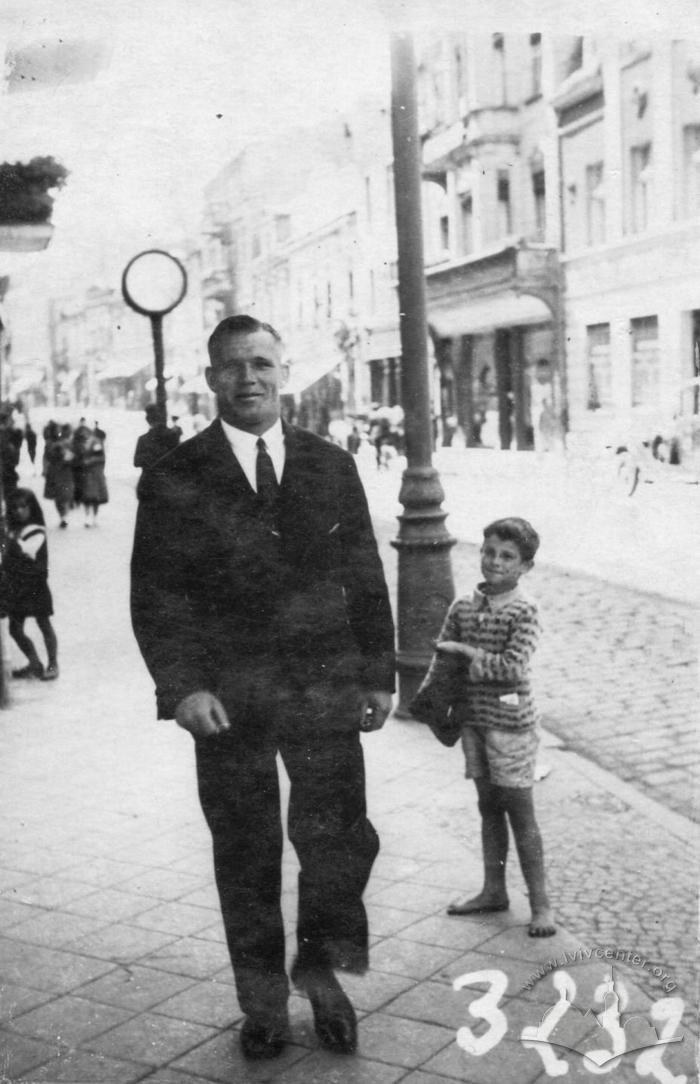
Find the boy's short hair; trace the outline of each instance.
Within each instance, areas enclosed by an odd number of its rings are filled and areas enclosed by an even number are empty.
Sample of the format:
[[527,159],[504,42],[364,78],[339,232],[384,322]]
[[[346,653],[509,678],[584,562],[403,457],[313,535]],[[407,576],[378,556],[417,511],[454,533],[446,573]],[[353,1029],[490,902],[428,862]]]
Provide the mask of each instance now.
[[507,517],[492,522],[483,530],[484,540],[491,535],[495,535],[499,538],[514,543],[517,547],[523,561],[533,561],[540,544],[539,535],[528,521],[519,517]]

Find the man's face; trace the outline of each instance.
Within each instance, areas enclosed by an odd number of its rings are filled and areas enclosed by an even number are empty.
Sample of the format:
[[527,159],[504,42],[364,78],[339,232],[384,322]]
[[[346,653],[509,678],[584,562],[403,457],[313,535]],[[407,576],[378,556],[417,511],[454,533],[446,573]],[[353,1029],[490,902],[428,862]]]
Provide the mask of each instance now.
[[216,396],[220,416],[231,425],[258,435],[264,433],[280,416],[279,394],[287,375],[283,365],[281,344],[267,331],[257,331],[252,333],[228,335],[218,346],[205,373],[208,385]]

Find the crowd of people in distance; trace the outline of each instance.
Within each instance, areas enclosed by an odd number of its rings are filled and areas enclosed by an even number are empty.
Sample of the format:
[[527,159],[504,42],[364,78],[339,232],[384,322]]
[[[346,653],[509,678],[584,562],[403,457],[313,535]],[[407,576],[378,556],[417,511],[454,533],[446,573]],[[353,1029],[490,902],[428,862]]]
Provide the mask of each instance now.
[[[26,659],[26,664],[12,670],[12,677],[20,679],[36,678],[46,681],[58,678],[57,639],[52,623],[53,601],[48,580],[48,554],[45,519],[40,503],[32,489],[19,486],[18,466],[24,442],[33,468],[37,450],[37,435],[27,419],[21,426],[12,407],[0,407],[0,452],[7,529],[3,541],[0,575],[0,614],[9,618],[9,634]],[[67,528],[70,509],[83,506],[85,528],[96,526],[99,506],[109,501],[105,473],[105,433],[96,421],[91,428],[83,416],[76,427],[50,420],[43,430],[43,452],[44,498],[54,501],[59,517],[59,528]],[[42,662],[32,639],[24,630],[27,618],[34,619],[43,639],[47,663]]]
[[83,417],[74,429],[70,424],[49,421],[43,431],[44,444],[43,471],[45,479],[44,498],[54,501],[59,517],[61,528],[67,528],[69,512],[72,508],[83,505],[84,513],[84,526],[88,528],[96,526],[99,507],[109,500],[105,473],[105,447],[106,435],[97,422],[91,428]]
[[386,469],[395,456],[405,454],[404,417],[402,407],[380,407],[374,404],[368,417],[333,416],[328,425],[328,440],[349,451],[354,455],[358,455],[363,445],[372,446],[377,469]]

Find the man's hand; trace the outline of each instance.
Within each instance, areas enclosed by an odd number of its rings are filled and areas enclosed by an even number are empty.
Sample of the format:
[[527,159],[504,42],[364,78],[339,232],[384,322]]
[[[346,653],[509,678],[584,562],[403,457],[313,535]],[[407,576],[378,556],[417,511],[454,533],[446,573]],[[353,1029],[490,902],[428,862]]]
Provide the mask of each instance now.
[[360,721],[360,728],[364,733],[381,729],[392,708],[392,694],[382,690],[373,690],[365,693],[362,700],[362,713]]
[[175,719],[178,725],[190,732],[194,738],[203,738],[223,733],[230,730],[230,723],[223,705],[215,696],[207,691],[196,691],[182,699],[177,706],[175,714]]

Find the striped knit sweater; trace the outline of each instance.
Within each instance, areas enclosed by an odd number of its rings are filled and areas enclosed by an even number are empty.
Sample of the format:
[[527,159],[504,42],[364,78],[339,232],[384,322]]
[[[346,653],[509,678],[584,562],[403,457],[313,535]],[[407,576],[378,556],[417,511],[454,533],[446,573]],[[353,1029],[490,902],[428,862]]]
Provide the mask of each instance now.
[[500,595],[485,595],[477,586],[472,597],[459,597],[449,609],[438,639],[465,642],[477,649],[477,655],[471,664],[465,659],[461,664],[454,702],[465,725],[496,728],[504,730],[523,730],[535,726],[538,720],[530,683],[530,659],[537,645],[540,629],[537,605],[518,588]]

